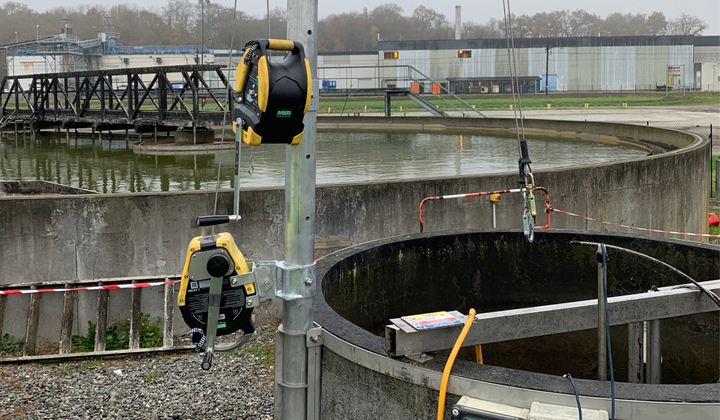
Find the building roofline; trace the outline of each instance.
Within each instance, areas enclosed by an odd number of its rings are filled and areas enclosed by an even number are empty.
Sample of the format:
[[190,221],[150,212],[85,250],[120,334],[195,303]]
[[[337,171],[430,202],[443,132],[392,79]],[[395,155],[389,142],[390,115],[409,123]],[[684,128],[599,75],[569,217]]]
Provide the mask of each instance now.
[[[540,38],[514,38],[515,48],[545,48],[548,44],[553,48],[572,47],[598,47],[637,46],[686,45],[715,45],[719,42],[720,38],[716,36],[698,37],[690,35],[666,35],[662,36],[620,36],[598,37],[562,37]],[[378,45],[379,51],[414,50],[492,49],[507,48],[507,40],[503,38],[496,39],[431,40],[385,41],[379,41]]]

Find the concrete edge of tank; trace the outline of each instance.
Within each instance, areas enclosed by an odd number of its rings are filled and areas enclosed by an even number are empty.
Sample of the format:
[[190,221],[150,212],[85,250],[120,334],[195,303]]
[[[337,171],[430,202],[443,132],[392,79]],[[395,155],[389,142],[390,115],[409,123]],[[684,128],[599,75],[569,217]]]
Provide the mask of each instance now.
[[[461,230],[408,235],[377,240],[349,247],[320,259],[317,263],[318,294],[315,301],[315,321],[328,332],[353,347],[365,350],[385,359],[396,361],[403,360],[392,358],[386,354],[384,339],[361,328],[337,314],[325,301],[322,283],[326,274],[342,260],[370,249],[397,242],[409,241],[438,236],[471,233],[513,232],[522,235],[521,231]],[[559,376],[517,370],[493,366],[484,365],[458,360],[453,367],[453,375],[481,382],[516,388],[552,393],[572,395],[567,379]],[[615,386],[615,396],[617,400],[630,400],[652,402],[680,402],[686,404],[720,404],[720,384],[676,385],[658,385],[625,383],[617,382]],[[610,235],[589,232],[558,230],[552,230],[552,234],[566,234],[575,238],[589,240],[598,240],[610,243],[613,237],[640,239],[652,242],[663,242],[700,248],[720,252],[720,246],[710,245],[670,239],[657,239],[641,237],[625,234],[614,234]],[[580,396],[610,399],[610,383],[592,380],[576,379]],[[421,367],[441,373],[446,363],[446,357],[436,357]],[[407,366],[414,365],[404,360]]]

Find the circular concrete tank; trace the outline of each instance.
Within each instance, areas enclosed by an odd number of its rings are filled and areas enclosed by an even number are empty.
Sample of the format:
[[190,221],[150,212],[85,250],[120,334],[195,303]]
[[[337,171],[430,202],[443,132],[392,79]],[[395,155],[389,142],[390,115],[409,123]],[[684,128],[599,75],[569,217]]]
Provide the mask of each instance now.
[[[440,378],[448,353],[436,352],[432,360],[421,365],[404,358],[394,358],[387,355],[383,329],[391,318],[443,310],[465,312],[474,307],[479,313],[596,299],[597,267],[594,249],[569,244],[571,240],[601,242],[636,250],[666,262],[701,282],[720,278],[720,247],[691,242],[564,231],[537,232],[533,244],[527,242],[520,231],[458,231],[404,236],[365,243],[336,252],[318,262],[319,293],[315,307],[315,321],[326,330],[322,359],[322,418],[385,419],[435,419]],[[597,330],[586,330],[483,345],[485,365],[474,364],[470,351],[456,360],[449,386],[446,414],[462,395],[529,409],[533,401],[575,406],[573,390],[562,374],[570,373],[575,377],[583,408],[610,409],[610,383],[597,381]],[[720,408],[718,311],[662,320],[662,384],[628,383],[628,326],[612,326],[611,333],[615,375],[616,418],[674,419],[679,418],[716,418]],[[609,250],[608,291],[610,297],[646,292],[650,289],[687,283],[683,278],[647,261]]]

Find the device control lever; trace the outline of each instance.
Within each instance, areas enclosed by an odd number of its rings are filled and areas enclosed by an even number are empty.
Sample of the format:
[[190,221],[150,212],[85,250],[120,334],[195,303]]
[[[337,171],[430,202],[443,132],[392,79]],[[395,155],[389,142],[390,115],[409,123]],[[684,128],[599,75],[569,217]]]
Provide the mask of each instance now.
[[230,216],[226,215],[214,215],[210,216],[201,216],[197,217],[195,223],[195,227],[209,226],[228,223],[230,222]]
[[199,227],[216,225],[228,223],[237,222],[242,218],[238,215],[209,215],[207,216],[200,216],[195,219],[192,224],[193,228]]
[[210,282],[210,287],[208,299],[208,315],[206,329],[207,327],[206,334],[207,339],[206,344],[206,352],[201,367],[205,370],[209,370],[211,366],[217,333],[219,313],[221,302],[221,296],[223,277],[211,277]]

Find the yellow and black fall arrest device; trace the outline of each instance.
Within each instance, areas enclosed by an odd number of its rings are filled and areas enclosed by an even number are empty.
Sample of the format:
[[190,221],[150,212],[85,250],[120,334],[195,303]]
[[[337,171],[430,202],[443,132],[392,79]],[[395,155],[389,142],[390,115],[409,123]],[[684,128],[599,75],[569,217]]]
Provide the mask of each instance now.
[[[262,143],[270,143],[296,145],[301,141],[304,127],[303,118],[310,105],[312,85],[309,61],[305,57],[303,46],[290,40],[258,39],[246,44],[242,59],[236,69],[236,93],[240,94],[234,112],[234,120],[240,119],[243,123],[242,132],[242,141],[249,145],[256,146]],[[287,55],[279,62],[270,61],[267,55],[269,50],[288,51]]]

